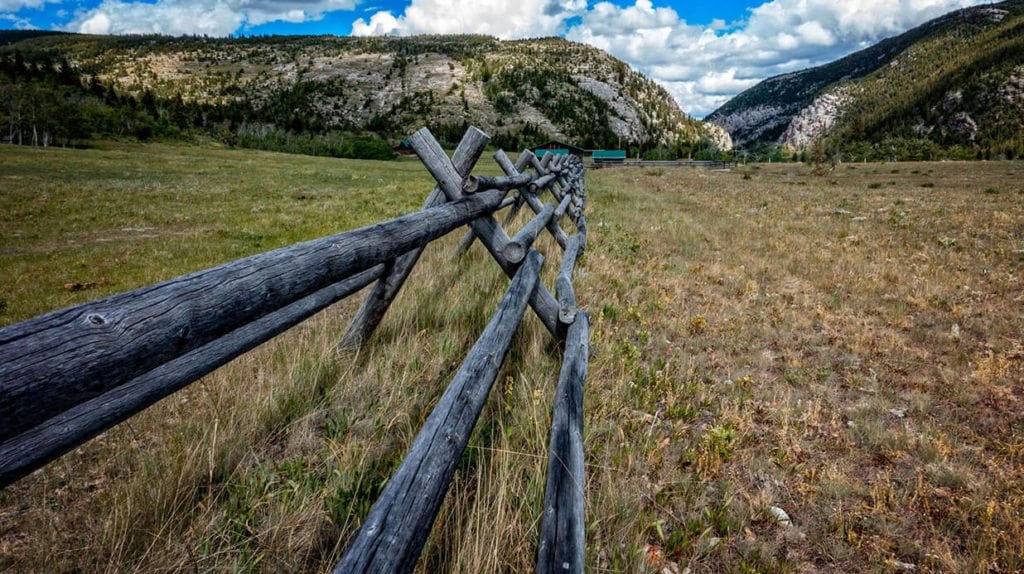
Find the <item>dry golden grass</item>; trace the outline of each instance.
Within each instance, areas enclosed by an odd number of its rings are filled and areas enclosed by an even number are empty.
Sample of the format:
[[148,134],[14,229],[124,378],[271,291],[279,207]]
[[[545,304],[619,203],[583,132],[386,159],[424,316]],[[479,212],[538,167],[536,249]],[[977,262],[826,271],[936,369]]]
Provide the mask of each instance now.
[[[586,397],[588,563],[590,571],[659,571],[670,563],[693,572],[890,572],[914,564],[919,572],[1012,572],[1024,569],[1024,359],[1021,273],[1024,265],[1024,166],[1012,163],[847,165],[821,177],[796,164],[727,171],[605,170],[588,173],[590,245],[577,280],[578,298],[591,312],[593,352]],[[330,569],[508,285],[478,245],[461,261],[448,261],[457,234],[431,246],[374,339],[360,353],[338,354],[333,347],[360,298],[341,303],[0,493],[0,567],[16,571],[301,571]],[[420,564],[420,571],[532,571],[544,481],[548,424],[559,355],[540,323],[529,315],[474,435]],[[203,212],[204,224],[227,232],[195,236],[212,258],[188,262],[201,268],[234,255],[233,229],[257,235],[323,211],[284,194],[257,193],[265,208],[246,215],[242,200],[218,222],[207,200],[180,190],[154,209]],[[259,154],[259,175],[291,186],[287,172],[382,178],[398,169],[402,184],[388,191],[397,212],[414,210],[430,184],[408,164],[372,164]],[[199,170],[238,169],[223,176],[245,188],[248,153],[145,147],[170,163],[140,162],[147,181],[161,180],[180,153]],[[34,250],[24,235],[40,224],[0,218],[5,246],[15,226],[25,257],[64,257],[48,229]],[[326,211],[373,204],[357,187],[335,195],[328,181],[316,190]],[[61,157],[87,174],[90,163],[127,150]],[[345,213],[349,226],[382,218],[368,206]],[[328,215],[318,221],[288,242],[334,231]],[[64,293],[59,275],[27,294]],[[153,250],[190,252],[190,245],[156,241]],[[3,285],[9,309],[22,309],[21,294]],[[144,260],[147,247],[119,237],[120,244]],[[20,251],[3,258],[3,273],[19,266]],[[777,524],[771,507],[785,509],[793,525]],[[539,247],[553,259],[559,252],[546,237]],[[72,195],[82,179],[48,193]],[[31,157],[18,177],[33,178]],[[0,212],[13,204],[4,190]]]
[[[1024,569],[1024,382],[1022,267],[1024,263],[1024,166],[1017,164],[945,164],[841,165],[834,174],[816,176],[800,165],[765,166],[728,173],[626,170],[591,174],[593,232],[581,298],[595,305],[594,338],[600,353],[592,365],[588,402],[588,451],[593,461],[617,470],[592,472],[590,519],[593,565],[628,570],[637,557],[623,555],[651,543],[657,554],[694,572],[885,572],[909,567],[936,572],[1018,572]],[[780,507],[792,517],[792,526],[779,525],[769,511]]]

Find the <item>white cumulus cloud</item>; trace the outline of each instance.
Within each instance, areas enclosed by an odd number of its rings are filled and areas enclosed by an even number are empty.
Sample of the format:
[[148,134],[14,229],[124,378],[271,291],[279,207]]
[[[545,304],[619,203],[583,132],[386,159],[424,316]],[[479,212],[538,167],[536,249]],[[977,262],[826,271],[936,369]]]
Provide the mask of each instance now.
[[368,21],[362,18],[354,21],[352,35],[359,36],[389,34],[407,35],[416,34],[462,34],[467,33],[491,35],[502,39],[548,36],[564,32],[565,20],[586,10],[586,0],[522,0],[518,2],[508,2],[504,0],[412,0],[401,15],[395,16],[386,11],[380,11],[372,15]]
[[[48,3],[58,2],[60,0],[0,0],[0,12],[15,12],[27,8],[39,8]],[[9,18],[4,18],[5,20],[9,20]]]
[[18,30],[31,30],[38,28],[28,19],[12,13],[0,13],[0,22],[7,22],[8,27]]
[[318,20],[329,11],[354,9],[358,0],[158,0],[154,3],[128,0],[103,0],[98,6],[77,15],[67,26],[69,30],[85,33],[101,34],[154,33],[175,35],[184,34],[204,34],[214,36],[225,36],[238,30],[244,25],[258,25],[273,21],[300,22]]
[[[664,0],[636,0],[624,6],[607,1],[577,0],[411,0],[401,13],[379,10],[353,23],[352,35],[389,35],[482,33],[505,39],[559,35],[606,50],[666,86],[684,110],[697,116],[706,115],[737,93],[770,76],[825,63],[955,9],[980,4],[985,0],[770,0],[750,9],[745,19],[732,23],[717,19],[706,25],[689,24]],[[354,9],[360,0],[102,0],[98,6],[77,13],[66,29],[90,33],[142,33],[227,35],[245,26],[275,21],[301,22],[319,19],[329,11]],[[0,0],[0,12],[38,7],[53,0]]]
[[985,0],[859,0],[855,2],[836,2],[832,0],[773,0],[752,8],[746,21],[729,25],[717,20],[706,26],[689,25],[670,8],[656,8],[650,0],[636,0],[633,5],[622,7],[606,2],[599,3],[585,13],[580,23],[569,30],[567,37],[599,47],[631,64],[666,86],[686,111],[698,116],[706,115],[737,93],[770,76],[825,63],[953,10],[981,3]]

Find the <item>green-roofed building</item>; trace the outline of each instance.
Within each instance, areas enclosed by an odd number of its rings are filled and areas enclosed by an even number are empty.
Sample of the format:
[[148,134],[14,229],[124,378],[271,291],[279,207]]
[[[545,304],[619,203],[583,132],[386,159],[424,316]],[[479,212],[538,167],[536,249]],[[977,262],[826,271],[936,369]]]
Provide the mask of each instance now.
[[569,155],[569,150],[564,148],[549,149],[545,149],[541,148],[536,150],[535,154],[538,158],[542,158],[547,155],[561,156],[562,155]]
[[592,155],[592,159],[597,162],[621,162],[627,159],[627,154],[626,150],[593,150]]

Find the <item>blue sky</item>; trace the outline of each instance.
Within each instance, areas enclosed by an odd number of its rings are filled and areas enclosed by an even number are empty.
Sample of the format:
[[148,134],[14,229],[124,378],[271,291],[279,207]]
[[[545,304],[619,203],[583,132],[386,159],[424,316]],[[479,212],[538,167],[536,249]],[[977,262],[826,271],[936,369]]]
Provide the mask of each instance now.
[[[375,13],[382,10],[397,14],[401,13],[409,2],[400,0],[367,1],[350,11],[339,11],[328,13],[320,20],[301,23],[272,22],[256,26],[248,26],[243,29],[242,33],[269,34],[332,34],[347,35],[351,33],[353,21],[360,18],[368,20]],[[699,2],[674,0],[660,5],[671,6],[685,21],[696,24],[709,24],[717,19],[727,22],[734,22],[745,18],[749,8],[758,4],[750,0],[723,0],[716,2]],[[619,1],[610,3],[623,7],[632,4],[628,2]]]
[[484,33],[504,39],[556,35],[596,46],[627,62],[667,88],[685,111],[702,118],[731,97],[767,77],[828,62],[955,9],[980,4],[981,0],[723,0],[713,2],[689,0],[515,0],[283,0],[0,0],[0,28],[38,28],[102,34],[141,33],[230,35],[235,34],[323,34],[352,35],[442,33]]

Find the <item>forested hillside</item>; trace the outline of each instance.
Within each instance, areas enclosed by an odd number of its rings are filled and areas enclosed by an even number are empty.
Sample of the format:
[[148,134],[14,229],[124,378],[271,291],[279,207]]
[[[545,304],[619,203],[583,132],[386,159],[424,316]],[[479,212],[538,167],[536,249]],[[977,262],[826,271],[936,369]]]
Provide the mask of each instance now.
[[1014,157],[1024,152],[1024,0],[1010,1],[960,10],[825,66],[768,79],[733,99],[707,118],[727,128],[738,144],[748,148],[775,142],[798,150],[818,145],[861,159],[906,159]]
[[[407,38],[263,37],[224,39],[154,36],[89,36],[66,34],[31,34],[0,33],[0,57],[5,62],[4,91],[16,93],[2,107],[15,140],[25,143],[27,91],[42,89],[53,82],[40,83],[42,76],[64,73],[66,90],[52,97],[93,111],[81,115],[91,117],[127,114],[122,109],[145,112],[150,121],[129,112],[130,120],[88,122],[85,129],[100,133],[170,136],[200,132],[234,144],[271,149],[286,147],[332,149],[356,138],[393,143],[425,124],[445,143],[453,144],[469,124],[478,125],[493,135],[495,144],[512,149],[557,137],[587,148],[626,147],[638,151],[658,150],[683,156],[699,149],[727,149],[732,146],[723,130],[686,116],[663,88],[598,49],[554,38],[506,42],[483,36],[428,36]],[[76,91],[70,75],[77,75],[84,90]]]

